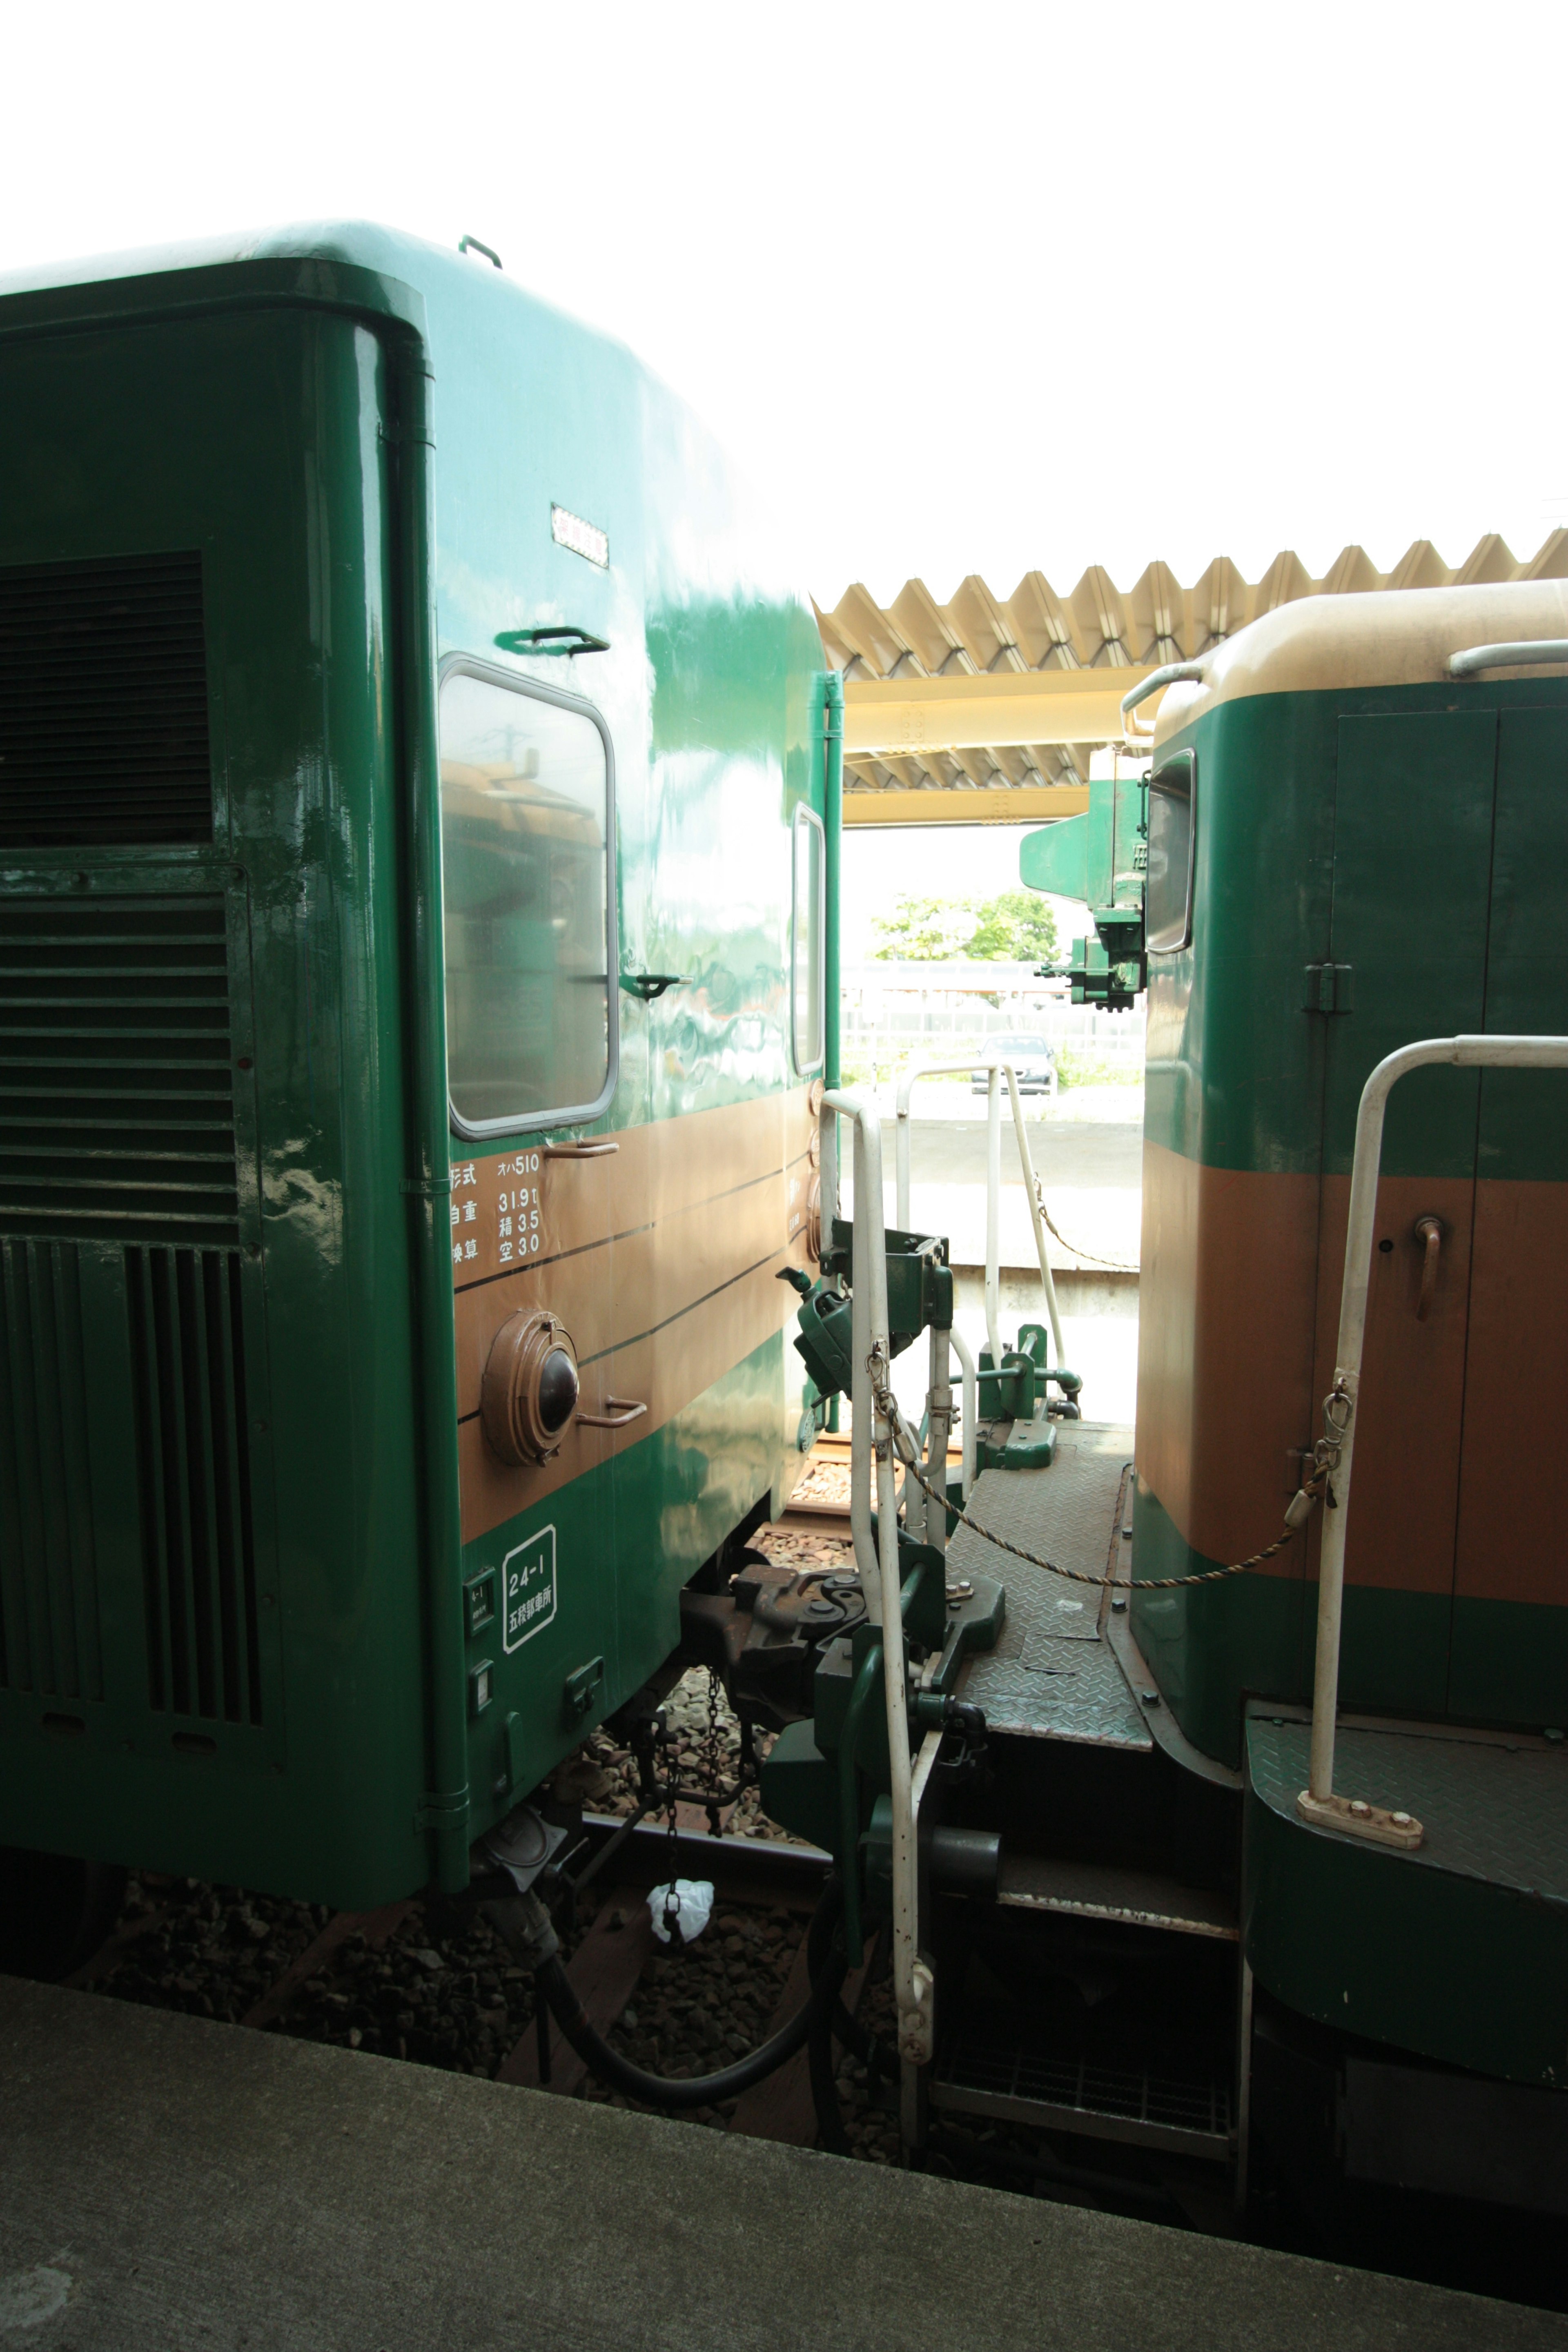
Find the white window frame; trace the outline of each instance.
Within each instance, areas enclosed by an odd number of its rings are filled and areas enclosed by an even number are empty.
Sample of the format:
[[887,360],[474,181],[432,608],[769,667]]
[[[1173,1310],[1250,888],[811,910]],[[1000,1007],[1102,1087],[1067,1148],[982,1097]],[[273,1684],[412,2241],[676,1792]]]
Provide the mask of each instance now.
[[[456,652],[440,663],[437,685],[437,768],[439,764],[440,692],[451,677],[459,674],[581,714],[591,721],[602,738],[605,764],[605,935],[607,1018],[607,1072],[605,1083],[595,1101],[479,1122],[468,1120],[457,1111],[448,1093],[448,1115],[452,1132],[469,1142],[591,1122],[605,1114],[615,1096],[618,1081],[619,1039],[619,978],[616,774],[613,743],[606,722],[596,708],[584,698],[469,655]],[[446,984],[445,899],[444,883],[440,908],[442,943],[441,964],[443,990]]]

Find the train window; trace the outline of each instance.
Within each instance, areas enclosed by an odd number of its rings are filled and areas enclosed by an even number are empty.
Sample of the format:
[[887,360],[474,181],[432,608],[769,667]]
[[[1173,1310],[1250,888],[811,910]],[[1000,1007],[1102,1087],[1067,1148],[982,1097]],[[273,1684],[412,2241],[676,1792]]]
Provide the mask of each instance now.
[[593,1118],[613,1094],[617,1041],[616,958],[613,884],[614,778],[610,739],[596,711],[579,698],[459,656],[444,665],[438,710],[448,1087],[453,1126],[469,1137]]
[[794,822],[792,949],[792,1047],[796,1072],[805,1076],[820,1068],[824,1057],[825,836],[822,822],[811,809],[797,806]]
[[1156,768],[1149,779],[1148,850],[1145,902],[1145,941],[1150,953],[1174,953],[1191,943],[1195,812],[1196,753],[1188,748]]

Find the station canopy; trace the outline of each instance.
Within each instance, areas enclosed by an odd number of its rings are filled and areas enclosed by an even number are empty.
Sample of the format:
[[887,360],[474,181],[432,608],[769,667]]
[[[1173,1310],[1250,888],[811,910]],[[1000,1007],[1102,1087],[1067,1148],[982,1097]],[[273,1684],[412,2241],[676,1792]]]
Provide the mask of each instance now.
[[816,611],[827,659],[845,677],[845,823],[875,824],[1047,822],[1084,809],[1091,751],[1123,740],[1121,698],[1158,667],[1195,658],[1266,612],[1308,596],[1568,576],[1568,529],[1556,530],[1532,559],[1519,562],[1498,535],[1486,536],[1458,568],[1447,565],[1428,541],[1415,542],[1389,573],[1379,572],[1360,546],[1346,547],[1321,579],[1313,579],[1293,552],[1281,552],[1254,583],[1228,559],[1217,558],[1191,587],[1184,587],[1165,563],[1152,562],[1129,592],[1119,591],[1105,568],[1093,566],[1065,596],[1036,570],[1005,600],[972,574],[944,605],[916,578],[884,609],[860,583],[850,587],[831,612]]

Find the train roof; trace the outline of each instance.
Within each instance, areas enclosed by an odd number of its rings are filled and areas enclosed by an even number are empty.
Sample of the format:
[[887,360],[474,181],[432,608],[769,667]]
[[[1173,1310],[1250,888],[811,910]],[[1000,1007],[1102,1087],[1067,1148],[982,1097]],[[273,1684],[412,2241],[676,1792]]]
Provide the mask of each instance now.
[[370,304],[395,317],[409,318],[408,293],[443,307],[454,302],[479,316],[511,306],[528,310],[622,353],[631,362],[631,355],[616,339],[584,325],[535,297],[481,254],[466,255],[373,222],[350,220],[294,224],[34,265],[0,275],[0,302],[42,317],[52,307],[46,299],[114,285],[153,308],[170,280],[218,270],[263,271],[269,265],[298,263],[300,296],[320,299],[329,291],[332,272],[353,273],[355,292],[365,293],[365,280],[378,281],[384,299]]
[[[505,630],[569,621],[626,647],[641,643],[648,610],[790,611],[794,660],[815,671],[823,659],[813,617],[777,515],[737,470],[701,418],[623,342],[538,298],[479,253],[464,254],[371,222],[327,220],[246,231],[163,247],[45,263],[0,277],[0,339],[249,309],[321,308],[419,338],[434,379],[437,604],[440,648],[502,646]],[[539,576],[519,583],[518,547],[554,508],[608,539],[605,567],[550,541]],[[507,668],[537,657],[509,649],[490,654]]]
[[[1446,681],[1449,656],[1471,647],[1568,637],[1568,582],[1554,579],[1303,598],[1261,616],[1204,656],[1202,680],[1174,682],[1162,698],[1155,726],[1155,750],[1223,702],[1251,696],[1339,689],[1352,691]],[[1502,669],[1488,671],[1490,677],[1530,674]]]

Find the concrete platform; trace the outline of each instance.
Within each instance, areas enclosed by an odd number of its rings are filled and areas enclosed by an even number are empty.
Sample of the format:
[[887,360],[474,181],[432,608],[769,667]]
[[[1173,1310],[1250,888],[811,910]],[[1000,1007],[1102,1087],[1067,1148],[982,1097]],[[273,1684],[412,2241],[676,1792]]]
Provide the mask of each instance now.
[[931,2344],[949,2352],[1568,2352],[1568,2319],[1124,2220],[893,2171],[457,2075],[0,1979],[0,2336],[37,2352],[902,2352]]

